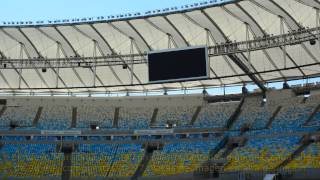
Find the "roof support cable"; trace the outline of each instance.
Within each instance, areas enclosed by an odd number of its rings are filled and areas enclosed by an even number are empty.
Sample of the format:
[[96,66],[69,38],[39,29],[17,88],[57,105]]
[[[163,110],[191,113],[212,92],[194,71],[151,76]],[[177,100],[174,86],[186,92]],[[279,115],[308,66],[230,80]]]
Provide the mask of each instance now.
[[[60,67],[59,69],[60,65],[60,61],[58,61],[58,63],[56,71],[56,88],[60,87],[59,86],[59,73]],[[57,43],[56,58],[59,59],[60,57],[60,46],[59,48],[60,44],[58,43]]]
[[[247,48],[247,56],[249,64],[249,69],[252,70],[251,65],[252,67],[251,60],[251,53],[249,45],[249,43],[246,43],[247,45],[246,44]],[[246,40],[247,42],[250,41],[250,35],[249,31],[250,29],[249,24],[245,23],[246,31]]]
[[[60,65],[64,64],[62,63],[66,64],[66,63],[65,59],[64,62],[59,61],[55,63],[57,63],[56,71],[54,67],[52,67],[52,70],[55,72],[56,76],[56,88],[59,88],[59,79],[60,81],[65,88],[66,88],[69,94],[70,91],[67,85],[61,77],[60,74]],[[60,44],[57,40],[56,42],[57,46],[56,53],[56,59],[61,58],[61,53],[63,53],[63,49],[61,43]]]
[[[134,64],[134,56],[132,56],[130,57],[132,61],[131,62],[130,67],[131,65],[130,78],[130,82],[132,86],[133,82],[133,78]],[[130,55],[133,55],[134,53],[134,43],[132,38],[130,38]]]
[[207,29],[205,29],[206,33],[206,46],[209,47],[210,45],[210,31]]
[[[22,65],[21,68],[19,70],[19,77],[18,86],[20,90],[21,87],[22,73]],[[24,44],[20,43],[20,47],[19,56],[20,59],[23,59],[23,45]],[[23,63],[23,62],[24,61],[20,62]]]
[[[206,46],[209,47],[210,45],[210,31],[207,29],[205,29],[206,33]],[[211,64],[210,57],[208,57],[208,65],[210,69],[209,73],[209,77],[211,77],[211,72],[212,70],[213,74],[215,74],[211,68]],[[221,84],[223,83],[221,82],[220,82]]]
[[94,62],[93,69],[92,74],[93,72],[93,87],[96,87],[96,79],[97,73],[96,74],[97,70],[96,72],[97,65],[96,67],[97,62],[97,58],[96,60],[97,54],[97,43],[94,39],[93,42],[93,58]]
[[[282,48],[283,53],[284,67],[285,70],[287,67],[287,62],[286,58],[287,60],[286,56],[287,57],[286,47],[284,44]],[[285,34],[284,29],[284,21],[283,17],[279,16],[280,20],[280,34],[283,35]]]
[[167,33],[168,43],[168,44],[167,48],[170,49],[171,49],[171,44],[172,38],[171,40],[171,35]]
[[318,27],[318,44],[320,50],[320,27],[319,29],[320,25],[320,9],[316,9],[316,27]]

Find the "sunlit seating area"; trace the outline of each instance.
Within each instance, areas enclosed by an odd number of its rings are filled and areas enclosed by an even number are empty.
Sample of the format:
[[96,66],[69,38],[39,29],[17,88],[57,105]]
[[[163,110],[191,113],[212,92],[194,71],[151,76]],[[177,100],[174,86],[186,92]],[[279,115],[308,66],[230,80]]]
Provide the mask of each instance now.
[[95,176],[100,177],[131,177],[134,173],[143,156],[144,152],[141,145],[129,144],[110,144],[90,145],[80,144],[77,151],[72,154],[71,159],[72,164],[71,171],[71,177],[91,177]]
[[225,171],[239,171],[248,170],[263,171],[272,170],[289,156],[299,145],[300,137],[283,137],[259,139],[250,139],[245,146],[240,148],[236,148],[227,158],[229,163],[225,166]]
[[300,156],[297,157],[290,162],[285,168],[288,169],[296,169],[301,168],[305,169],[310,168],[320,168],[320,143],[316,143],[312,144],[308,147],[302,152],[301,152]]
[[3,146],[0,151],[1,153],[1,177],[5,178],[8,177],[12,177],[16,178],[23,177],[39,178],[44,177],[57,177],[61,176],[62,170],[62,165],[64,157],[62,153],[56,153],[56,146],[52,144],[28,144],[22,145],[24,144],[15,145],[9,144]]
[[209,159],[209,153],[210,149],[212,149],[217,145],[218,141],[207,141],[209,142],[203,141],[205,142],[187,142],[169,143],[164,146],[163,150],[159,150],[155,151],[151,160],[145,172],[144,176],[157,176],[181,174],[194,172],[197,168],[201,167],[202,163]]

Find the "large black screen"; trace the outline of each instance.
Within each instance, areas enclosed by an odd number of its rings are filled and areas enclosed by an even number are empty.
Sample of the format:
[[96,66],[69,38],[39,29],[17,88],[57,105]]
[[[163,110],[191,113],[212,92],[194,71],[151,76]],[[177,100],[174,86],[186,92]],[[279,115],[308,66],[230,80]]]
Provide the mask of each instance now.
[[173,50],[162,52],[152,52],[148,54],[149,81],[150,82],[154,82],[181,81],[193,79],[202,79],[208,77],[207,68],[208,70],[207,61],[207,57],[206,48],[202,47],[201,48],[197,48],[178,50]]

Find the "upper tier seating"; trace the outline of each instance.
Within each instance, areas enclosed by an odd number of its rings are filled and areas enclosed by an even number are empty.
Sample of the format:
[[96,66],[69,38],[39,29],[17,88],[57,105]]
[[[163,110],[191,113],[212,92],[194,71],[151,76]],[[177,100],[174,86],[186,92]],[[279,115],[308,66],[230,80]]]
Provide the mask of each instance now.
[[270,106],[267,101],[267,103],[263,106],[261,106],[262,102],[262,97],[260,96],[255,96],[251,97],[247,97],[244,102],[243,106],[242,106],[240,115],[236,121],[232,128],[234,130],[239,130],[245,124],[254,129],[259,129],[264,128],[269,119],[270,118],[277,107],[275,106]]
[[232,114],[236,109],[239,104],[239,102],[225,102],[227,103],[222,103],[208,104],[203,106],[201,111],[197,119],[194,124],[195,127],[206,127],[223,128]]
[[[33,106],[28,106],[24,105],[26,106],[19,106],[11,107],[7,107],[3,114],[0,118],[0,126],[9,126],[11,122],[14,123],[18,124],[20,126],[32,126],[33,120],[37,112],[38,108],[39,107]],[[1,110],[1,106],[0,108]]]
[[150,123],[154,108],[144,107],[131,107],[133,108],[123,107],[125,108],[120,108],[120,115],[118,123],[119,127],[123,129],[147,129],[149,126],[150,128]]
[[80,128],[90,128],[91,123],[92,124],[95,124],[102,128],[111,128],[112,126],[113,116],[114,112],[114,108],[112,108],[105,106],[91,106],[85,105],[87,106],[78,106],[77,109],[77,127]]
[[196,107],[195,106],[191,106],[185,105],[187,106],[175,106],[159,107],[159,110],[157,119],[155,123],[155,125],[164,127],[167,123],[167,122],[171,122],[175,123],[178,127],[183,127],[189,125],[191,121],[193,115],[196,109]]
[[37,126],[38,128],[46,130],[63,130],[68,129],[71,127],[72,113],[72,107],[68,106],[58,105],[48,105],[43,107],[43,110]]
[[295,97],[297,98],[284,99],[282,106],[283,106],[281,110],[274,120],[272,124],[272,129],[276,129],[280,131],[286,130],[290,131],[294,131],[299,128],[301,127],[311,114],[312,113],[314,108],[315,108],[314,104],[309,103],[308,101],[304,103],[302,103],[303,99],[303,97]]
[[[96,104],[92,102],[83,103],[80,105],[67,98],[66,103],[62,100],[56,101],[52,99],[45,101],[41,101],[29,99],[27,104],[24,100],[19,100],[17,104],[9,105],[0,118],[0,128],[9,128],[11,122],[17,123],[24,128],[31,127],[36,116],[39,107],[43,107],[41,114],[36,127],[42,130],[64,130],[71,129],[73,108],[76,108],[76,128],[85,129],[89,129],[91,124],[97,125],[102,129],[108,129],[113,128],[115,114],[119,109],[119,115],[116,122],[119,129],[146,129],[151,127],[165,127],[168,122],[176,124],[178,128],[221,128],[225,127],[227,122],[238,106],[240,102],[227,102],[209,103],[203,102],[201,106],[197,101],[194,105],[192,102],[184,104],[173,104],[180,103],[173,98],[170,101],[171,105],[164,106],[163,104],[153,104],[149,101],[136,105],[128,100],[131,105],[126,105],[126,101],[117,106],[106,101],[100,102]],[[278,97],[270,97],[264,105],[265,106],[261,106],[262,96],[250,96],[246,97],[238,118],[235,119],[232,130],[239,130],[244,124],[248,124],[251,129],[264,129],[270,118],[278,107],[282,107],[271,124],[271,128],[276,131],[299,131],[302,127],[316,107],[320,104],[320,95],[311,95],[308,99],[304,101],[304,97],[294,97],[288,95],[284,97],[280,97],[281,93]],[[312,119],[307,126],[319,126],[319,112]],[[192,126],[190,126],[193,116],[200,105],[200,111]],[[151,122],[154,109],[158,109],[156,118]]]
[[[310,104],[314,105],[315,107],[320,105],[320,94],[316,94],[318,95],[312,95],[308,98],[307,102]],[[320,109],[318,109],[318,111],[308,124],[307,126],[320,126]]]

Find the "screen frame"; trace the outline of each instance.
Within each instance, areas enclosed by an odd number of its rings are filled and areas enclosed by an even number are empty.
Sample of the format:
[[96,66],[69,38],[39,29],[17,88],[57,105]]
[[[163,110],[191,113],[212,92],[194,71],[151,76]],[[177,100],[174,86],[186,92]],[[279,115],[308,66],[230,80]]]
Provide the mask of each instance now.
[[[189,46],[191,47],[178,48],[170,49],[166,49],[151,51],[147,53],[147,61],[148,69],[147,67],[148,78],[148,82],[149,84],[162,83],[182,82],[187,81],[200,80],[204,80],[209,78],[210,76],[209,74],[210,70],[209,70],[210,68],[208,52],[208,47],[206,46]],[[206,75],[204,76],[195,77],[187,78],[180,78],[176,79],[162,80],[150,81],[149,62],[149,55],[152,54],[163,53],[168,52],[172,52],[185,50],[200,49],[203,48],[205,52],[205,61],[206,69],[205,67],[206,73],[205,71]]]

